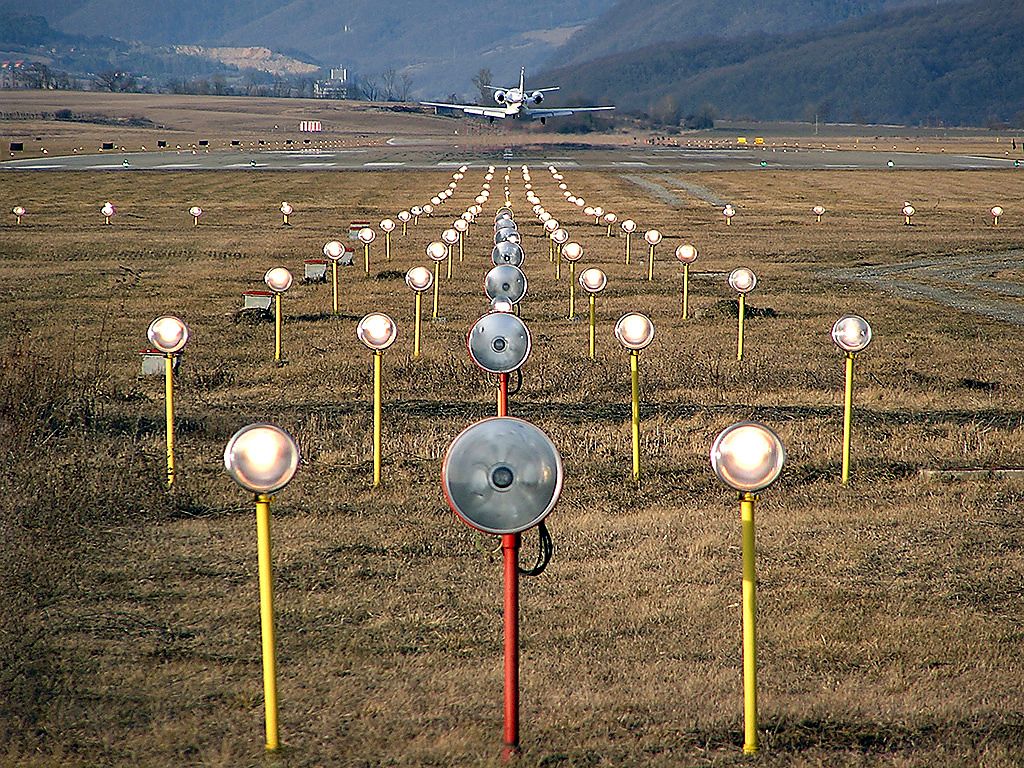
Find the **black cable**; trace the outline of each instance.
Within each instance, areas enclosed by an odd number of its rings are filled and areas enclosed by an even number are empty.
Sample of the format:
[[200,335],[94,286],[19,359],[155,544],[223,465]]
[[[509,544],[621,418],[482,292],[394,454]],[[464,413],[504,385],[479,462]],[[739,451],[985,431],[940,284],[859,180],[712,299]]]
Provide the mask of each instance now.
[[519,568],[519,574],[526,576],[538,576],[544,571],[551,559],[553,552],[553,543],[550,534],[543,521],[538,525],[539,543],[539,549],[537,561],[533,567],[529,569]]
[[523,382],[523,376],[521,368],[517,368],[514,372],[516,376],[516,383],[514,387],[509,391],[508,395],[513,395],[517,394],[522,390]]

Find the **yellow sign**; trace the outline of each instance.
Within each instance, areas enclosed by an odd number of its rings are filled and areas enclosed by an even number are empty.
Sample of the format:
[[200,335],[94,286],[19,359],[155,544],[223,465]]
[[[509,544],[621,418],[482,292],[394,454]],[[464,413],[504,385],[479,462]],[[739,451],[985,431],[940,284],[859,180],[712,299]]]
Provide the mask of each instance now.
[[738,137],[737,140],[737,144],[741,145],[745,145],[748,143],[746,138],[744,137]]
[[755,145],[764,145],[764,138],[762,137],[755,137],[754,141]]

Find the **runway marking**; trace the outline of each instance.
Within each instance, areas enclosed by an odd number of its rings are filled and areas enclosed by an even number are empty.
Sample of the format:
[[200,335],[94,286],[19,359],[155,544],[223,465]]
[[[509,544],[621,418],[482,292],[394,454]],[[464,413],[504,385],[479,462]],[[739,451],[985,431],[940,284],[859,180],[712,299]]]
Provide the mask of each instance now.
[[617,161],[612,164],[619,166],[646,166],[649,164],[645,161]]
[[338,163],[330,162],[306,162],[298,164],[300,167],[321,168],[326,168],[335,167]]
[[64,164],[34,165],[25,165],[19,164],[17,165],[9,165],[8,167],[12,169],[39,170],[49,170],[58,169],[66,167]]
[[367,162],[363,164],[363,167],[394,167],[406,165],[404,162],[381,162]]
[[93,165],[85,167],[88,170],[93,170],[120,169],[126,167],[119,163],[118,164],[106,165]]
[[154,166],[155,168],[162,169],[173,169],[196,168],[200,167],[200,163],[171,163],[169,164],[165,164]]

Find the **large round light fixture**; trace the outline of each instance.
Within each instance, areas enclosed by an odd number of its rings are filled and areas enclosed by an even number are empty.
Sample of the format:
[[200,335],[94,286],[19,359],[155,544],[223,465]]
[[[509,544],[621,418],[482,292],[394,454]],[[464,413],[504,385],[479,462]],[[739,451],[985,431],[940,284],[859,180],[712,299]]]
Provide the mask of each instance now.
[[655,326],[650,318],[640,313],[629,313],[624,315],[617,321],[614,331],[615,336],[624,347],[631,350],[642,350],[649,346],[653,341],[655,333]]
[[188,328],[182,320],[174,316],[164,315],[154,320],[150,325],[147,331],[147,335],[151,343],[160,351],[166,354],[174,354],[184,348],[189,338]]
[[256,494],[269,494],[284,488],[293,477],[299,462],[299,451],[293,439],[283,430],[276,426],[264,423],[255,423],[242,428],[231,437],[224,451],[224,466],[231,478],[242,487]]
[[744,493],[755,493],[771,485],[778,477],[785,461],[785,449],[779,437],[770,429],[760,424],[751,422],[740,422],[725,429],[717,437],[711,449],[711,466],[720,480],[735,490]]
[[364,316],[358,323],[356,331],[357,338],[369,348],[376,351],[384,350],[391,346],[397,338],[397,326],[394,320],[386,314],[380,313],[371,313]]
[[869,323],[862,317],[852,314],[848,314],[837,320],[832,329],[831,334],[834,341],[841,350],[851,353],[859,353],[868,346],[872,339],[872,332]]

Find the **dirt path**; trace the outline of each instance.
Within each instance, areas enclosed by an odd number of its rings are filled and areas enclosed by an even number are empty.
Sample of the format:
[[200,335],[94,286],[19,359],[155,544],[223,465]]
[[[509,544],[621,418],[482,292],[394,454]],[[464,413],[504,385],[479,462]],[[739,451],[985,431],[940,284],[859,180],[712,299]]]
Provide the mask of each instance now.
[[[966,312],[1024,326],[1024,253],[1024,249],[1000,253],[936,256],[895,265],[834,270],[831,274],[838,280],[867,283],[893,295],[923,298]],[[1011,273],[1000,276],[1001,271]]]

